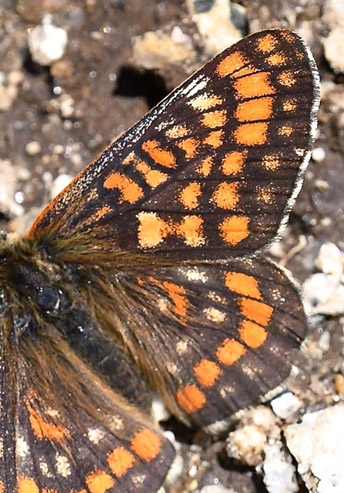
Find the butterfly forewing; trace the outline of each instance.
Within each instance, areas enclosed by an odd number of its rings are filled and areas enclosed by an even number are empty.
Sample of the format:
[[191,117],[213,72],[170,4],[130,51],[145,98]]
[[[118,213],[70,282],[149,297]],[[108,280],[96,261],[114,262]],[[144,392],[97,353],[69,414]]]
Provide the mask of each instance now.
[[308,159],[318,97],[317,77],[313,59],[298,36],[289,32],[276,30],[255,34],[226,50],[203,67],[130,130],[117,140],[68,187],[39,217],[29,233],[30,237],[40,236],[43,232],[52,232],[55,238],[77,238],[79,234],[87,232],[100,239],[112,236],[112,250],[152,252],[171,258],[215,258],[252,253],[273,239],[289,209],[299,183],[300,175]]

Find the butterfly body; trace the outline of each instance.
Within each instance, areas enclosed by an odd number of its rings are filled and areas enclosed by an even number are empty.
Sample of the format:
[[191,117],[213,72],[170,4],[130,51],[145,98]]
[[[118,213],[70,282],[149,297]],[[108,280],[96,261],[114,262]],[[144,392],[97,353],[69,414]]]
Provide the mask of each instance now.
[[24,239],[0,242],[0,319],[1,351],[0,382],[0,434],[7,451],[0,459],[0,493],[103,493],[115,491],[150,493],[159,489],[174,456],[173,447],[148,418],[152,388],[157,392],[175,417],[193,426],[203,426],[225,418],[252,403],[280,383],[290,373],[292,350],[300,346],[306,331],[306,321],[297,288],[284,271],[262,256],[261,252],[281,231],[301,184],[302,175],[308,161],[319,99],[318,74],[310,52],[298,35],[282,30],[272,30],[252,35],[215,57],[91,163],[38,217]]

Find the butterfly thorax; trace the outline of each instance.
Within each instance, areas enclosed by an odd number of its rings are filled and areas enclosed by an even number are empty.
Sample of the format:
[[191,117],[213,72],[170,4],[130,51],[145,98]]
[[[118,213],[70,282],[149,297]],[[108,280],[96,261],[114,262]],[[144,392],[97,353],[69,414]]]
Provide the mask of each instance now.
[[[80,364],[86,363],[91,366],[92,370],[110,386],[136,406],[147,407],[149,400],[144,385],[130,387],[124,382],[138,380],[140,373],[132,364],[129,357],[124,354],[118,341],[104,335],[101,313],[97,313],[97,305],[101,306],[103,293],[97,276],[78,265],[70,263],[59,264],[49,250],[49,245],[45,246],[22,239],[13,241],[6,239],[0,243],[0,290],[2,306],[12,308],[6,315],[11,319],[11,324],[1,324],[2,330],[6,330],[8,341],[8,348],[20,355],[22,367],[41,367],[41,373],[48,378],[39,378],[41,392],[46,398],[54,384],[52,380],[60,380],[64,378],[62,368],[59,367],[59,356],[63,351],[72,350],[71,358],[76,365],[80,358]],[[56,375],[47,375],[44,366],[48,352],[56,361]],[[100,300],[89,303],[94,292],[98,293]],[[40,349],[32,342],[38,339],[44,341]],[[30,383],[35,388],[40,386],[34,381]],[[38,372],[33,373],[28,372],[34,379]]]

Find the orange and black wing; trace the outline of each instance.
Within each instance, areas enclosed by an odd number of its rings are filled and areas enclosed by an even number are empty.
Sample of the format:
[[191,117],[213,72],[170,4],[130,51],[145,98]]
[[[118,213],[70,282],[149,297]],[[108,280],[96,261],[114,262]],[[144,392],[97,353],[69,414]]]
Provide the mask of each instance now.
[[289,31],[271,30],[251,35],[226,50],[204,66],[133,127],[112,144],[71,183],[40,215],[28,234],[28,238],[70,239],[69,248],[80,249],[87,240],[88,248],[106,249],[111,251],[152,252],[166,258],[187,259],[204,258],[209,259],[250,254],[270,242],[276,235],[284,222],[301,184],[300,179],[309,158],[310,148],[316,122],[316,111],[319,101],[318,74],[312,57],[301,38]]
[[[1,314],[1,351],[0,384],[1,388],[0,435],[3,453],[0,458],[0,491],[5,493],[74,493],[125,492],[150,493],[159,489],[174,458],[174,450],[172,446],[145,416],[116,393],[75,355],[62,336],[51,327],[45,336],[33,337],[40,328],[34,325],[34,320],[21,314],[17,317],[6,308]],[[24,325],[30,323],[30,330]]]
[[139,269],[119,277],[122,289],[118,303],[118,314],[124,326],[129,328],[126,342],[147,369],[149,377],[172,412],[186,422],[202,426],[224,418],[251,404],[283,381],[290,372],[291,366],[290,360],[291,352],[300,345],[306,333],[306,320],[297,290],[285,272],[269,261],[257,256],[252,259],[227,261],[222,263],[153,267],[149,270]]

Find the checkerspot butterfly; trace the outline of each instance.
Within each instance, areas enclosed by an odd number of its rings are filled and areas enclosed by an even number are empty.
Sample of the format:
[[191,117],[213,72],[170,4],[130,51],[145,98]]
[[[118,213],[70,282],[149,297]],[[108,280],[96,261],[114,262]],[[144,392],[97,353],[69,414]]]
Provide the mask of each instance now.
[[0,286],[1,354],[0,377],[1,423],[0,492],[53,493],[153,492],[161,485],[174,456],[173,448],[147,417],[153,387],[173,414],[188,424],[202,426],[221,419],[246,406],[281,382],[290,371],[290,351],[298,347],[304,336],[306,324],[299,295],[286,273],[257,253],[277,236],[285,222],[301,183],[301,177],[309,158],[319,99],[319,78],[313,58],[302,40],[290,31],[270,30],[248,36],[210,61],[100,155],[41,213],[25,237],[19,240],[2,239],[0,246]]

